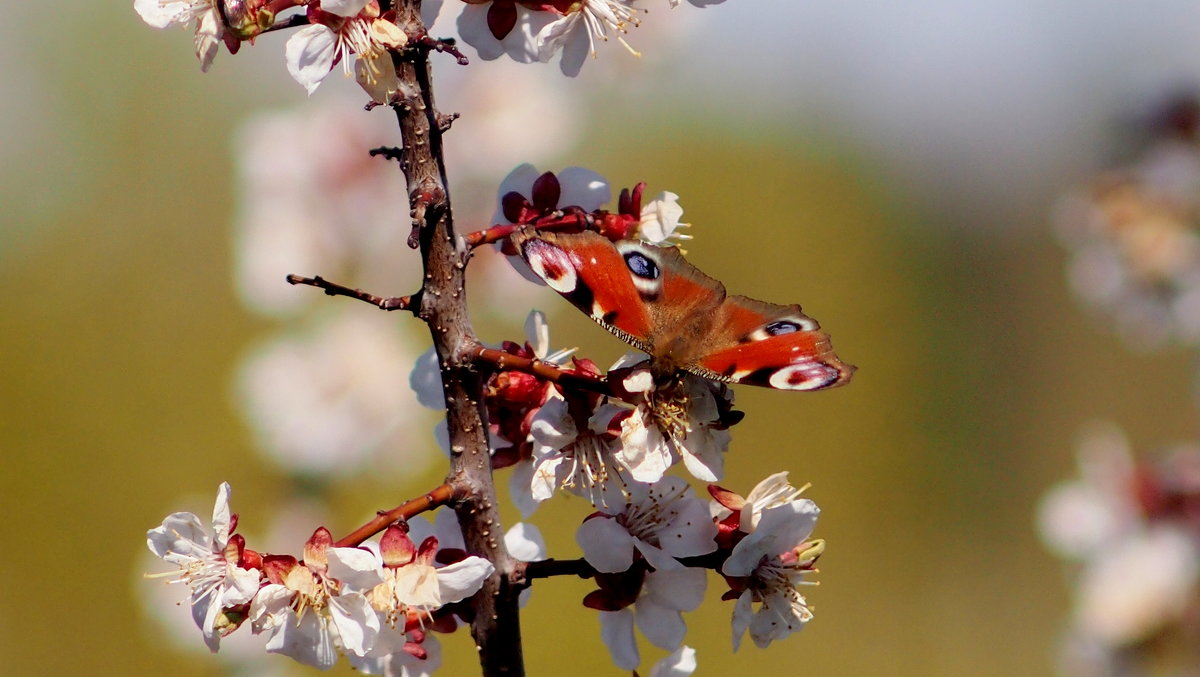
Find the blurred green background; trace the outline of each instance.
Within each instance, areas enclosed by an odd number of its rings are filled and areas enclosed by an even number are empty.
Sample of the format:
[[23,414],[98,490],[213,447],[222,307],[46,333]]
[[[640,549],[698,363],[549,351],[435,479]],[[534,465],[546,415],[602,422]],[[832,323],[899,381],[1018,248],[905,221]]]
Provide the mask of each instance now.
[[[619,186],[641,181],[679,193],[696,240],[688,245],[690,260],[738,293],[803,306],[832,334],[840,356],[861,368],[850,387],[814,395],[739,388],[738,404],[749,416],[736,430],[724,485],[744,492],[766,474],[787,468],[823,509],[817,535],[829,541],[811,601],[817,617],[803,633],[764,650],[729,651],[729,612],[714,581],[706,605],[686,617],[703,675],[733,669],[750,674],[876,675],[1049,675],[1068,602],[1059,563],[1042,549],[1032,528],[1036,501],[1048,486],[1071,473],[1074,432],[1091,417],[1114,419],[1142,448],[1194,436],[1193,357],[1182,349],[1136,356],[1075,304],[1063,283],[1062,258],[1045,225],[1055,195],[1086,177],[1113,139],[1117,115],[1177,84],[1181,69],[1150,25],[1129,39],[1158,44],[1164,61],[1082,72],[1082,85],[1022,103],[984,81],[971,108],[924,91],[923,136],[900,124],[870,128],[862,105],[887,120],[887,97],[873,102],[848,60],[886,62],[895,55],[873,41],[825,55],[812,45],[776,59],[719,57],[707,38],[655,59],[627,86],[603,89],[580,105],[595,106],[583,141],[553,165],[586,164]],[[186,31],[151,31],[124,5],[75,2],[14,7],[1,30],[0,121],[0,352],[0,445],[3,450],[0,660],[6,674],[221,674],[224,666],[204,652],[197,632],[193,652],[177,649],[137,601],[145,585],[144,533],[175,509],[207,515],[218,482],[234,484],[234,510],[261,523],[291,487],[257,454],[230,398],[232,371],[250,343],[272,326],[242,309],[231,287],[232,133],[252,111],[297,103],[304,95],[283,70],[281,36],[268,36],[236,58],[222,52],[210,74],[200,77]],[[539,584],[523,618],[529,674],[614,674],[592,613],[577,604],[590,585],[563,578]],[[437,468],[415,477],[375,477],[338,485],[331,528],[338,533],[438,481]],[[616,356],[621,344],[548,295],[556,345],[579,345],[589,355]],[[1101,31],[1058,9],[1056,23],[1023,25],[1064,56],[1045,67],[1083,68],[1076,32]],[[761,51],[765,23],[743,26],[750,2],[706,9],[700,37],[738,28],[733,44]],[[578,503],[544,506],[534,517],[558,557],[574,556],[573,528],[582,512]],[[462,633],[447,639],[445,675],[473,674],[475,653]],[[1001,69],[972,77],[1021,78],[1028,55],[994,55]],[[479,322],[484,339],[518,338],[518,323]],[[863,6],[852,24],[886,35]],[[1055,143],[1001,144],[1023,134]],[[962,126],[974,108],[996,115]],[[414,431],[414,444],[432,445],[425,428]],[[535,120],[513,134],[536,134]],[[1089,48],[1104,51],[1102,31]]]

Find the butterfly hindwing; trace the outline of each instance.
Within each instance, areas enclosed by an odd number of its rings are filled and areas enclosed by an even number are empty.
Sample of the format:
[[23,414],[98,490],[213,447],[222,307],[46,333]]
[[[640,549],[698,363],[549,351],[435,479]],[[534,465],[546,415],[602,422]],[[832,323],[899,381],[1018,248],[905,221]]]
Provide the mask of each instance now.
[[813,390],[837,386],[849,380],[855,368],[842,362],[834,352],[828,335],[821,331],[818,323],[803,313],[798,305],[785,306],[767,303],[741,296],[731,296],[723,303],[716,322],[722,329],[709,346],[710,350],[697,363],[703,370],[717,374],[733,382],[791,390]]

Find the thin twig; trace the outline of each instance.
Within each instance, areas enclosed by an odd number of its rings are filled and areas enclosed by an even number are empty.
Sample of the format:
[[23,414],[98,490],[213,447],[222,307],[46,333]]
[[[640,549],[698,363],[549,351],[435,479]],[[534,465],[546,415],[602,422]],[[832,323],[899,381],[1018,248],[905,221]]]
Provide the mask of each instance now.
[[439,486],[422,496],[410,500],[388,511],[378,513],[376,517],[336,542],[335,547],[354,547],[360,544],[368,538],[382,531],[391,524],[401,519],[407,519],[451,502],[455,497],[454,487],[447,483]]
[[323,289],[326,295],[335,296],[344,296],[368,303],[386,311],[407,310],[417,312],[416,308],[419,304],[414,303],[412,296],[384,297],[371,294],[360,289],[354,289],[326,280],[319,276],[308,278],[293,274],[289,274],[286,279],[290,284],[311,286]]
[[567,371],[541,360],[521,357],[496,349],[478,346],[468,350],[466,357],[474,362],[492,365],[498,369],[516,371],[533,375],[539,378],[565,387],[612,396],[619,396],[604,379],[587,376]]

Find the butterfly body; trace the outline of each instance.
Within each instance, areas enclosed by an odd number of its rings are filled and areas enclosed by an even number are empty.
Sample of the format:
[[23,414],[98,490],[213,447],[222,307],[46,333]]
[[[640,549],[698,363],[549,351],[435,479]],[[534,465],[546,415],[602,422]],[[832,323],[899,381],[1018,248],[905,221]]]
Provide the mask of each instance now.
[[653,372],[660,377],[683,370],[716,380],[794,390],[814,390],[839,385],[848,381],[855,368],[842,362],[834,353],[827,334],[796,305],[771,304],[742,296],[728,296],[723,284],[688,263],[677,248],[656,246],[633,240],[611,241],[594,232],[563,234],[520,231],[513,236],[517,249],[536,275],[608,330],[651,356]]

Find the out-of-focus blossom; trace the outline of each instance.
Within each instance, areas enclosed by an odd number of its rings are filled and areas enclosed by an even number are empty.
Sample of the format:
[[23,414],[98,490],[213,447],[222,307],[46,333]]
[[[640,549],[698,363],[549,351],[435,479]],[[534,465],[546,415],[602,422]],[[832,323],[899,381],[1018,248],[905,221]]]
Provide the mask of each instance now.
[[462,8],[457,20],[457,27],[459,34],[465,42],[475,48],[481,59],[490,60],[506,55],[518,63],[531,63],[538,59],[537,33],[558,15],[553,12],[532,10],[513,0],[469,0]]
[[[1040,517],[1043,538],[1054,551],[1073,562],[1074,612],[1061,652],[1064,670],[1073,675],[1156,674],[1167,665],[1194,666],[1200,654],[1192,649],[1200,639],[1200,625],[1196,621],[1200,603],[1200,445],[1180,445],[1148,460],[1134,462],[1123,434],[1115,426],[1094,424],[1084,437],[1080,450],[1080,478],[1052,489],[1043,501]],[[1160,644],[1156,641],[1162,638],[1180,638]]]
[[1044,542],[1063,557],[1082,559],[1092,555],[1137,527],[1141,520],[1135,494],[1136,486],[1135,468],[1126,436],[1120,428],[1110,423],[1096,422],[1088,426],[1081,434],[1077,455],[1079,478],[1059,484],[1043,497],[1038,515],[1040,531]]
[[1079,596],[1075,611],[1077,628],[1085,634],[1098,639],[1105,645],[1112,647],[1128,646],[1147,639],[1168,625],[1180,621],[1185,611],[1195,607],[1200,558],[1195,535],[1164,525],[1113,543],[1089,563],[1079,583]]
[[1088,187],[1063,199],[1054,224],[1064,245],[1069,251],[1068,278],[1074,293],[1136,347],[1153,348],[1170,341],[1193,345],[1200,341],[1200,151],[1196,140],[1197,115],[1186,125],[1173,128],[1132,165],[1100,176]]
[[238,396],[263,453],[290,472],[315,476],[352,473],[366,467],[404,467],[408,473],[430,461],[425,443],[413,440],[411,426],[419,417],[416,399],[404,383],[416,355],[394,318],[345,305],[328,316],[315,319],[305,330],[289,332],[259,346],[242,364],[238,377]]

